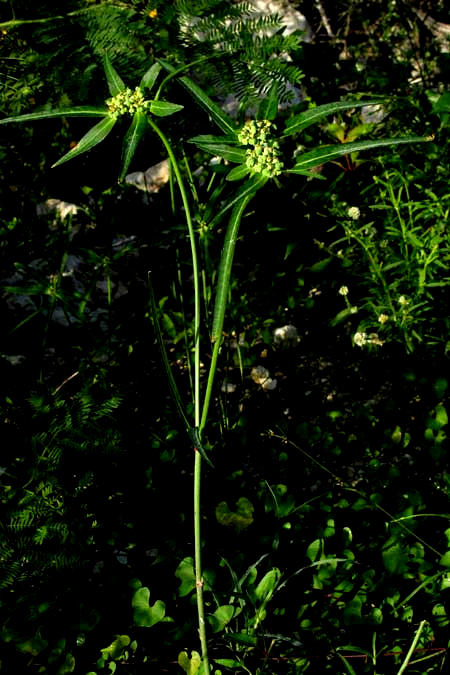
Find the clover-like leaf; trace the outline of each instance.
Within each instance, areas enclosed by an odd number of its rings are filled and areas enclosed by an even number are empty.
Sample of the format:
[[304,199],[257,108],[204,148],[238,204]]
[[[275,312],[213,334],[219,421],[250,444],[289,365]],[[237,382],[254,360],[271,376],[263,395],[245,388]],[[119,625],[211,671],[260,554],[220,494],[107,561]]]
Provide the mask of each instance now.
[[161,101],[151,101],[150,106],[150,112],[156,116],[163,117],[171,115],[181,110],[185,106],[164,101]]
[[157,600],[152,607],[149,604],[150,592],[147,587],[138,588],[132,598],[133,616],[134,622],[138,627],[150,627],[163,620],[165,615],[165,606],[164,602]]
[[140,111],[137,111],[134,116],[131,124],[124,138],[122,150],[122,159],[120,176],[119,180],[123,180],[128,171],[132,159],[135,153],[136,149],[146,130],[147,126],[147,118],[144,112]]
[[107,117],[96,125],[78,142],[76,146],[60,159],[51,166],[53,168],[89,150],[102,141],[110,132],[117,121],[111,117]]
[[124,83],[114,68],[108,56],[105,56],[103,60],[104,68],[107,80],[107,82],[110,94],[114,97],[126,88]]
[[186,651],[182,651],[178,656],[178,663],[187,675],[195,675],[198,673],[201,663],[201,657],[199,653],[195,651],[191,651],[191,657],[190,659]]
[[248,527],[253,521],[253,514],[254,508],[251,502],[246,497],[240,497],[236,504],[236,512],[231,511],[225,501],[219,503],[216,509],[216,518],[220,524],[228,527],[232,527],[238,531],[238,532]]

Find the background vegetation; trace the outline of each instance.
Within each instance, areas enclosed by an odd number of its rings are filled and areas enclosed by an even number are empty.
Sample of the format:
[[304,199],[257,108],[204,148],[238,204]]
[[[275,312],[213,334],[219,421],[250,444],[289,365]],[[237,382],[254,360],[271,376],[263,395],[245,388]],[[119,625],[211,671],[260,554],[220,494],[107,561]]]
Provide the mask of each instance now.
[[[0,1],[0,108],[3,117],[64,106],[102,103],[107,96],[101,60],[107,52],[127,83],[136,81],[156,56],[177,64],[216,55],[190,72],[218,103],[234,93],[241,122],[275,77],[283,94],[282,120],[307,108],[353,95],[386,97],[378,117],[355,109],[308,130],[301,140],[305,146],[407,134],[430,136],[429,143],[385,150],[377,156],[352,154],[320,168],[315,179],[292,175],[267,185],[252,203],[241,229],[208,439],[215,468],[206,467],[202,494],[205,592],[211,658],[216,672],[398,674],[420,625],[407,673],[446,672],[449,637],[450,537],[446,446],[448,429],[449,146],[448,31],[443,1],[380,0],[290,3],[305,15],[311,28],[310,42],[297,32],[285,37],[274,16],[266,20],[267,37],[259,42],[242,4],[210,0],[189,2],[139,1],[8,2]],[[170,399],[152,325],[146,275],[152,270],[164,336],[179,387],[189,401],[192,312],[189,250],[182,213],[169,185],[151,193],[118,181],[119,135],[114,131],[100,147],[52,171],[50,167],[87,130],[85,121],[66,119],[0,127],[1,384],[0,671],[7,673],[196,673],[195,579],[193,575],[191,509],[192,457]],[[226,167],[184,141],[209,131],[207,118],[174,79],[169,98],[186,107],[164,123],[180,157],[188,157],[198,203],[205,203],[222,183]],[[223,224],[203,236],[204,304],[210,303],[224,232]],[[139,148],[130,169],[143,171],[166,157],[151,135]]]

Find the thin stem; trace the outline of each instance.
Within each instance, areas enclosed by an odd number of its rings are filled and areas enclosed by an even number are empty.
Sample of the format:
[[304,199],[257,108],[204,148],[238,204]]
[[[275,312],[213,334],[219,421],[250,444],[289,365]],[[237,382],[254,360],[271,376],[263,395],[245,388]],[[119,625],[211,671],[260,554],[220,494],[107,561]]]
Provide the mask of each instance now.
[[428,621],[424,620],[420,622],[419,626],[412,643],[403,663],[402,664],[397,674],[398,675],[402,675],[406,669],[413,654],[423,629],[427,622]]
[[[176,178],[184,208],[190,241],[194,287],[194,427],[199,429],[200,423],[200,290],[198,261],[195,234],[186,191],[181,173],[177,162],[171,147],[165,136],[149,116],[148,121],[150,125],[160,138],[168,154],[172,169]],[[194,448],[195,454],[193,495],[194,515],[194,553],[199,634],[201,646],[204,675],[210,675],[206,636],[202,570],[201,546],[201,455],[197,448]]]

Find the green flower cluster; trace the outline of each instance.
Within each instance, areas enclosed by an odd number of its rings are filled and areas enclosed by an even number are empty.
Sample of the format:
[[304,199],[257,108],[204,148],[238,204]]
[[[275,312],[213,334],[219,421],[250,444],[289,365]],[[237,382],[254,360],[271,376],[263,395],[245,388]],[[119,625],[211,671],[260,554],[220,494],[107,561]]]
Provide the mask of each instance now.
[[270,136],[271,129],[276,127],[268,120],[252,121],[246,123],[238,134],[238,140],[244,145],[250,145],[246,152],[246,166],[254,173],[258,173],[270,178],[272,178],[280,174],[283,168],[282,162],[280,158],[279,145],[277,141],[273,140]]
[[129,88],[125,89],[112,98],[107,100],[106,102],[111,116],[116,118],[122,115],[128,114],[133,115],[138,111],[144,111],[150,102],[145,100],[142,90],[137,86],[134,91]]

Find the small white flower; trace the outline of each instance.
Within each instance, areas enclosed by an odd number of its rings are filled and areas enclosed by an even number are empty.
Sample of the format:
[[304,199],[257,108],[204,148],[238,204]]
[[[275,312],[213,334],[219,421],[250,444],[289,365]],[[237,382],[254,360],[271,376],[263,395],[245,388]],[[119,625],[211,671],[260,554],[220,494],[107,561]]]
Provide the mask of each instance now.
[[347,296],[349,294],[349,290],[347,286],[343,285],[345,286],[341,286],[338,292],[339,294],[343,296]]
[[367,337],[366,333],[362,332],[356,332],[353,337],[354,342],[357,346],[361,347],[365,345],[367,341]]
[[357,206],[353,206],[349,208],[347,212],[348,217],[353,220],[358,220],[360,217],[360,210]]
[[297,345],[300,340],[297,329],[295,326],[289,324],[278,328],[273,331],[274,341],[276,345],[288,347]]
[[236,390],[236,386],[233,382],[224,381],[221,386],[221,391],[225,393],[234,393]]
[[387,314],[383,313],[378,316],[378,321],[380,324],[384,324],[389,320],[389,316]]
[[409,305],[409,300],[403,295],[401,295],[398,300],[398,301],[401,306],[406,306],[408,303]]
[[270,373],[265,367],[261,366],[255,366],[252,370],[250,375],[253,381],[261,386],[263,390],[272,390],[276,388],[277,384],[277,380],[270,378]]

